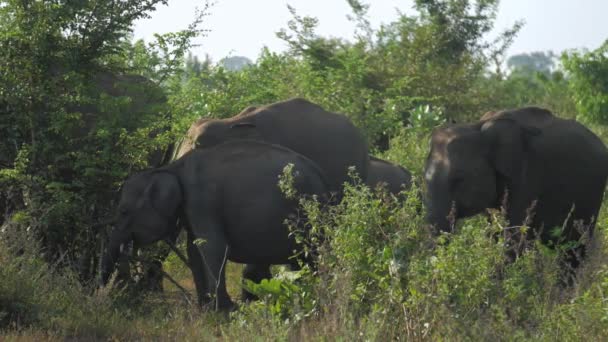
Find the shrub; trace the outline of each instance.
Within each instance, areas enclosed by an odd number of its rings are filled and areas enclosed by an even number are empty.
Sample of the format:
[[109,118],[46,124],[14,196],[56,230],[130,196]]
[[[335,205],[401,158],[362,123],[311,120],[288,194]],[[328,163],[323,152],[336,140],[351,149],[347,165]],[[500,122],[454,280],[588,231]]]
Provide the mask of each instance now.
[[593,51],[583,53],[575,51],[568,53],[564,53],[562,57],[562,62],[570,77],[569,84],[579,114],[577,118],[588,123],[608,124],[608,81],[606,81],[608,74],[608,40],[600,47]]

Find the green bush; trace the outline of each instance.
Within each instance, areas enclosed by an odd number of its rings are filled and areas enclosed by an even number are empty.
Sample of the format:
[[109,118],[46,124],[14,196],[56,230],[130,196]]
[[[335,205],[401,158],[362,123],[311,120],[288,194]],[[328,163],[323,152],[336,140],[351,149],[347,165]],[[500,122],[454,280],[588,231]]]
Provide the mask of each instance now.
[[41,246],[33,235],[19,231],[17,225],[9,224],[3,227],[2,236],[0,240],[0,290],[0,331],[10,328],[18,331],[34,327],[43,331],[57,332],[65,336],[79,336],[93,338],[106,337],[125,332],[128,328],[124,321],[126,316],[114,310],[121,296],[110,296],[111,286],[102,290],[95,290],[89,286],[83,286],[75,273],[59,268],[57,264],[49,264],[40,257]]
[[608,41],[595,50],[588,52],[581,52],[573,51],[569,53],[564,53],[562,57],[562,62],[566,70],[569,74],[569,85],[579,113],[578,119],[589,123],[608,124],[608,81],[606,81],[608,74]]

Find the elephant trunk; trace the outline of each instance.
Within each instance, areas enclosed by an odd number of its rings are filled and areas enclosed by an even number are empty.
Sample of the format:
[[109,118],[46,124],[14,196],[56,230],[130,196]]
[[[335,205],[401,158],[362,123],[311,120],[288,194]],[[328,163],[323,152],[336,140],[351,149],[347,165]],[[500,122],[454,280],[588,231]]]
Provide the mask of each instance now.
[[436,232],[451,232],[453,224],[457,216],[456,210],[451,199],[444,195],[442,197],[440,194],[444,194],[448,192],[440,192],[439,196],[436,191],[431,191],[430,196],[427,200],[428,206],[427,217],[427,221],[434,226]]
[[118,227],[114,231],[110,236],[109,240],[109,244],[102,258],[101,267],[101,285],[104,286],[107,284],[111,275],[115,269],[115,265],[119,258],[121,253],[122,247],[126,244],[131,241],[131,234],[122,227]]
[[447,232],[451,231],[452,223],[448,218],[448,211],[442,213],[434,212],[430,212],[428,216],[428,221],[434,226],[435,230],[435,232]]

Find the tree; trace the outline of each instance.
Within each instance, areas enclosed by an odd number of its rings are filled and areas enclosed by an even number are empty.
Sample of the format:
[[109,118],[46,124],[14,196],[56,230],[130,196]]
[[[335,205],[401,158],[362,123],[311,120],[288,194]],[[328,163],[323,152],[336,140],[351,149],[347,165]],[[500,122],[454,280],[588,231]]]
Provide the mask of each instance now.
[[540,72],[549,75],[555,66],[555,58],[557,57],[551,50],[546,52],[538,52],[524,53],[512,56],[507,59],[507,65],[511,72],[526,73]]
[[254,63],[248,58],[243,56],[230,56],[232,57],[227,57],[221,60],[220,63],[226,70],[233,71],[237,71],[242,69]]
[[498,0],[416,0],[417,15],[408,15],[401,13],[398,19],[375,30],[369,24],[367,17],[368,5],[358,0],[348,0],[353,14],[349,18],[357,23],[357,35],[354,41],[322,37],[316,33],[317,19],[298,15],[293,7],[289,7],[292,17],[287,28],[276,34],[290,46],[287,55],[298,65],[297,76],[286,79],[295,95],[307,97],[333,111],[347,113],[358,126],[365,127],[365,132],[373,145],[386,149],[388,139],[403,125],[407,125],[410,112],[420,105],[430,105],[441,108],[440,112],[451,118],[461,119],[480,114],[479,100],[471,93],[479,78],[484,76],[490,59],[504,52],[521,26],[519,22],[502,33],[494,42],[486,43],[484,38],[492,28],[498,4]]
[[170,84],[168,75],[173,74],[190,45],[189,40],[198,33],[196,26],[202,18],[202,13],[187,30],[160,36],[149,46],[129,43],[132,23],[138,19],[147,17],[159,4],[166,4],[168,0],[68,1],[0,0],[0,145],[0,205],[11,204],[9,226],[15,229],[29,229],[43,244],[45,257],[49,260],[61,260],[69,266],[76,267],[85,281],[93,276],[98,239],[91,227],[105,217],[110,217],[118,186],[129,172],[147,166],[149,153],[168,143],[168,123],[165,88]]
[[575,100],[580,119],[584,121],[604,124],[608,124],[608,39],[598,49],[591,51],[585,51],[581,52],[577,51],[567,52],[562,55],[562,63],[569,76],[570,89]]
[[482,41],[483,36],[492,29],[499,2],[495,0],[415,0],[416,8],[421,14],[421,19],[429,25],[437,45],[434,49],[435,53],[448,62],[457,61],[465,55],[482,51],[489,46]]
[[207,72],[210,70],[212,63],[211,57],[207,54],[205,55],[205,59],[201,62],[197,56],[189,52],[185,62],[185,71],[186,77],[200,77],[202,73]]

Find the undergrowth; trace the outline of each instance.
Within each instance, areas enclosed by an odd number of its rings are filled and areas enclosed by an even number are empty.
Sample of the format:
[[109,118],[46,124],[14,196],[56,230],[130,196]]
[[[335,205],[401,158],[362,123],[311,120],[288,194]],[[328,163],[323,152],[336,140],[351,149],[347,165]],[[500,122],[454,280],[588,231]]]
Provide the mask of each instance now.
[[[48,265],[40,255],[44,252],[33,238],[7,224],[3,227],[0,250],[0,328],[5,340],[62,340],[66,338],[116,340],[335,340],[602,340],[608,338],[608,273],[606,231],[608,224],[607,206],[603,207],[587,259],[579,270],[574,284],[566,287],[560,280],[560,252],[531,240],[513,263],[506,256],[504,236],[500,234],[505,224],[498,212],[463,220],[454,232],[435,236],[425,223],[416,185],[401,198],[367,188],[355,179],[355,183],[347,186],[341,203],[329,209],[311,199],[301,199],[301,209],[308,219],[311,236],[316,239],[318,259],[314,268],[306,266],[300,271],[288,271],[280,267],[275,268],[276,277],[258,284],[244,284],[251,291],[259,295],[260,301],[241,304],[229,317],[202,311],[183,298],[171,284],[166,284],[164,294],[133,294],[115,284],[100,290],[93,284],[84,287],[74,274],[59,265]],[[172,256],[165,261],[165,267],[194,297],[191,277],[178,258]],[[402,164],[418,162],[426,152],[423,147],[404,141],[395,141],[386,155],[400,160],[403,153],[395,150],[410,146],[412,154]],[[238,293],[240,281],[237,268],[231,267],[227,275],[233,297]],[[403,133],[403,139],[411,139],[410,133]]]

